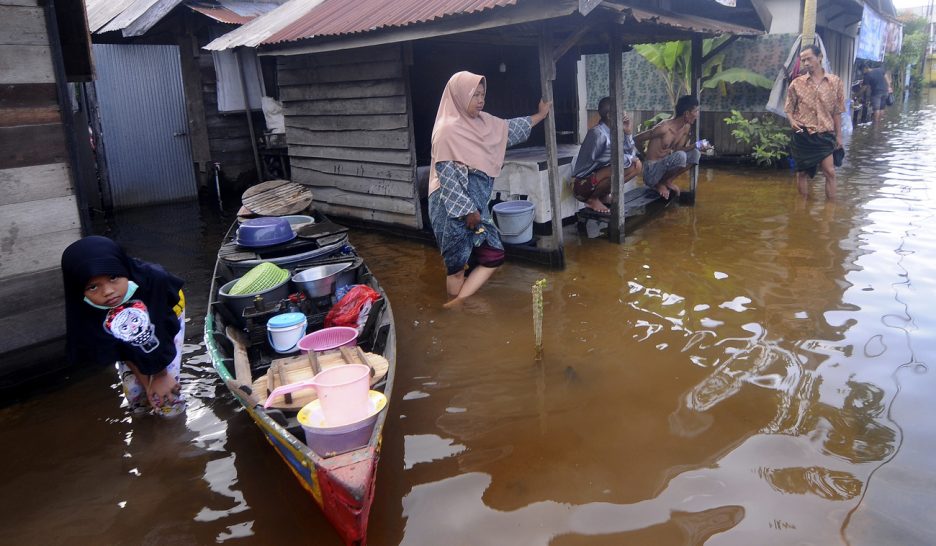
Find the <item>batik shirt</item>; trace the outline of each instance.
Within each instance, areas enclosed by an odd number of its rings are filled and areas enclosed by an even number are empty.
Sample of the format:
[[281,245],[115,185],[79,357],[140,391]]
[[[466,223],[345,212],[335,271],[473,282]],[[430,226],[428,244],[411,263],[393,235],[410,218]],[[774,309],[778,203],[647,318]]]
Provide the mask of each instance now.
[[844,110],[844,89],[839,77],[826,72],[816,85],[808,74],[797,77],[790,85],[787,94],[784,110],[791,121],[804,128],[811,133],[835,132],[835,120]]
[[[471,197],[468,190],[468,176],[470,167],[455,161],[438,161],[436,165],[436,171],[440,182],[441,200],[450,218],[459,218],[476,211],[480,211],[487,204],[486,200],[480,207]],[[507,148],[523,142],[529,138],[532,127],[531,117],[527,116],[507,120],[508,139]],[[493,181],[487,174],[477,171],[483,177]],[[490,189],[486,194],[489,201]]]

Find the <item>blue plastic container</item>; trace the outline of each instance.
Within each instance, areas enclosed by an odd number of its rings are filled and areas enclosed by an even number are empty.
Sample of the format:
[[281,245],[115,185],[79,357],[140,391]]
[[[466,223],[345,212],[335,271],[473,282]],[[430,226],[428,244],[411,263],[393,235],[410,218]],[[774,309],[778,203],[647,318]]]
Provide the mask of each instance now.
[[495,204],[493,209],[497,225],[501,234],[502,243],[511,244],[524,244],[532,240],[533,236],[532,232],[535,209],[534,203],[526,200],[513,200]]
[[267,321],[268,340],[271,347],[277,352],[283,354],[291,353],[296,351],[298,342],[305,334],[307,326],[307,320],[304,314],[297,312],[278,314],[272,317]]

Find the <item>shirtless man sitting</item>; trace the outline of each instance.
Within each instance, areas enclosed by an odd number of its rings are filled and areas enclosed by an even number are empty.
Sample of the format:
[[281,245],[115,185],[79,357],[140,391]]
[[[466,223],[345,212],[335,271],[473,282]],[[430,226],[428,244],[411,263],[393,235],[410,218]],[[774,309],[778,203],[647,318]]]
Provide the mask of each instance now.
[[644,184],[656,191],[666,200],[670,197],[671,192],[677,197],[680,193],[680,188],[673,182],[677,177],[699,163],[700,153],[689,137],[691,125],[699,118],[699,102],[694,96],[686,95],[678,99],[673,117],[659,123],[652,128],[637,135],[634,141],[639,145],[648,140],[643,169]]

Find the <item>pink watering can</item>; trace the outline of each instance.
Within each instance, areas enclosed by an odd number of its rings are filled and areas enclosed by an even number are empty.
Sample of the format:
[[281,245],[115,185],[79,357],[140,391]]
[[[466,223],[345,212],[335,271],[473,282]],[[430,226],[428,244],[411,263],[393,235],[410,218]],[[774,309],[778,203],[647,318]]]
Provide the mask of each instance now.
[[312,387],[316,389],[326,423],[330,426],[340,426],[360,421],[368,417],[370,412],[370,405],[368,395],[370,384],[370,367],[362,364],[346,364],[328,368],[318,373],[311,379],[278,387],[271,392],[264,405],[265,410],[271,405],[274,398]]

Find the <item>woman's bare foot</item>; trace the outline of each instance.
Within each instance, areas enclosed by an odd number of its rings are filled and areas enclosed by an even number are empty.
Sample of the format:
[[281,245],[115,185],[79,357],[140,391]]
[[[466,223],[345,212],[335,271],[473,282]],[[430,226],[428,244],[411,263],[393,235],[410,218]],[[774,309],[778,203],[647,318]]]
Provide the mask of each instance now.
[[681,190],[680,189],[676,184],[671,181],[667,181],[665,185],[677,197],[681,194]]
[[443,304],[443,308],[447,309],[451,309],[458,308],[464,303],[465,299],[458,297],[450,299],[447,303]]
[[668,200],[670,193],[669,188],[665,184],[661,183],[652,188],[663,198]]

